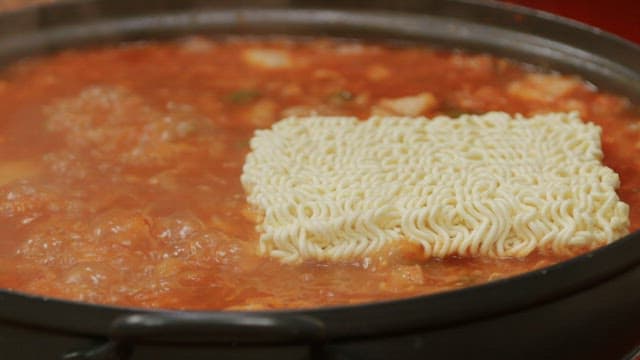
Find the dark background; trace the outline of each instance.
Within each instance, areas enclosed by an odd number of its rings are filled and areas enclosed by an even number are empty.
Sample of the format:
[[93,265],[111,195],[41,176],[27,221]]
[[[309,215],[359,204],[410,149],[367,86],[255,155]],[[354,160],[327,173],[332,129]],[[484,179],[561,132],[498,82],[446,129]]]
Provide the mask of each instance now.
[[640,0],[505,0],[504,2],[521,5],[553,13],[580,21],[613,33],[640,44]]

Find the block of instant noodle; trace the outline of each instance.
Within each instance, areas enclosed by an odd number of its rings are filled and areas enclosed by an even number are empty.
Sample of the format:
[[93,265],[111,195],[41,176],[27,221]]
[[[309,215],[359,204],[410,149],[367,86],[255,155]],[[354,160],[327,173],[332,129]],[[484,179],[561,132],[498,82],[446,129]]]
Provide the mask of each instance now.
[[260,233],[259,252],[291,263],[311,259],[322,261],[337,261],[358,259],[401,240],[420,244],[425,257],[468,256],[506,257],[523,257],[536,250],[561,254],[607,244],[628,232],[628,206],[620,201],[615,191],[619,185],[619,175],[601,163],[603,154],[600,143],[601,130],[597,125],[583,122],[576,113],[556,113],[525,118],[501,113],[489,113],[484,115],[467,115],[454,119],[445,117],[423,118],[373,117],[363,122],[351,117],[322,117],[288,118],[277,123],[270,129],[257,131],[250,143],[251,150],[246,159],[241,180],[248,195],[248,202],[261,214],[258,229]]

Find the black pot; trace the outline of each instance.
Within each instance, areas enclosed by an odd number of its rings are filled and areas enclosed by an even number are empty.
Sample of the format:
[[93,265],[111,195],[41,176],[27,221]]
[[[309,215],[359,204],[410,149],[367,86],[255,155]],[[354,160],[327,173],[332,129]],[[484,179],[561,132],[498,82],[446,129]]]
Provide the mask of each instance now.
[[[317,359],[425,359],[622,359],[640,340],[640,233],[635,233],[603,248],[541,270],[479,286],[434,295],[362,305],[290,311],[247,312],[211,312],[161,311],[103,306],[60,300],[0,290],[0,359],[262,359],[266,358]],[[220,1],[213,3],[195,0],[131,1],[100,0],[71,2],[0,15],[0,63],[73,46],[97,45],[131,40],[169,38],[191,33],[214,34],[263,34],[268,33],[366,38],[419,42],[494,53],[562,71],[577,73],[602,88],[640,101],[640,47],[592,28],[544,13],[488,2],[432,0],[381,1]]]

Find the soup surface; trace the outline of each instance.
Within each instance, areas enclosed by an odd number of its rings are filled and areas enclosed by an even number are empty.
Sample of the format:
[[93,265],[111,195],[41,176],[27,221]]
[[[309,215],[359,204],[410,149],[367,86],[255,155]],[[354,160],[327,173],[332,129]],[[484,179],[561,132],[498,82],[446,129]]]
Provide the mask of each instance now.
[[443,114],[480,113],[495,110],[528,115],[553,111],[579,111],[583,118],[603,127],[604,162],[621,175],[620,197],[631,206],[631,231],[640,226],[640,138],[640,113],[625,99],[600,91],[577,77],[547,73],[490,55],[325,39],[312,40],[236,38],[216,41],[195,37],[169,43],[143,43],[88,50],[69,50],[52,56],[22,61],[2,71],[0,83],[0,288],[96,303],[171,309],[250,309],[310,307],[364,302],[426,294],[478,284],[547,266],[574,255],[535,254],[523,259],[446,258],[424,261],[411,255],[419,252],[405,245],[387,249],[378,256],[352,262],[287,265],[256,255],[255,218],[247,205],[239,177],[254,129],[265,128],[286,115],[352,115],[367,119],[371,114],[418,116]]

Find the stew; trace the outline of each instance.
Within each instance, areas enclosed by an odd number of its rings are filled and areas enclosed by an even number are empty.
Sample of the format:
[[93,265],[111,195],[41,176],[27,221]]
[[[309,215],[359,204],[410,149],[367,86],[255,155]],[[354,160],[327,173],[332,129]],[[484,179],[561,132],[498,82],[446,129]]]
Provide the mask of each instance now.
[[451,258],[423,261],[411,245],[394,246],[373,257],[342,263],[307,262],[291,266],[256,254],[258,234],[239,179],[252,133],[290,115],[352,115],[367,119],[371,114],[415,116],[444,114],[481,113],[496,110],[528,115],[556,111],[579,111],[584,119],[600,124],[606,164],[621,175],[620,197],[631,206],[631,231],[640,226],[640,136],[640,111],[626,99],[601,91],[578,77],[553,73],[486,54],[475,54],[424,47],[328,39],[256,38],[213,39],[193,37],[166,43],[135,43],[95,49],[67,50],[51,56],[24,60],[3,70],[0,81],[0,288],[94,303],[153,308],[190,309],[258,309],[310,307],[367,302],[415,296],[480,284],[553,264],[578,254],[555,255],[536,253],[524,259]]

